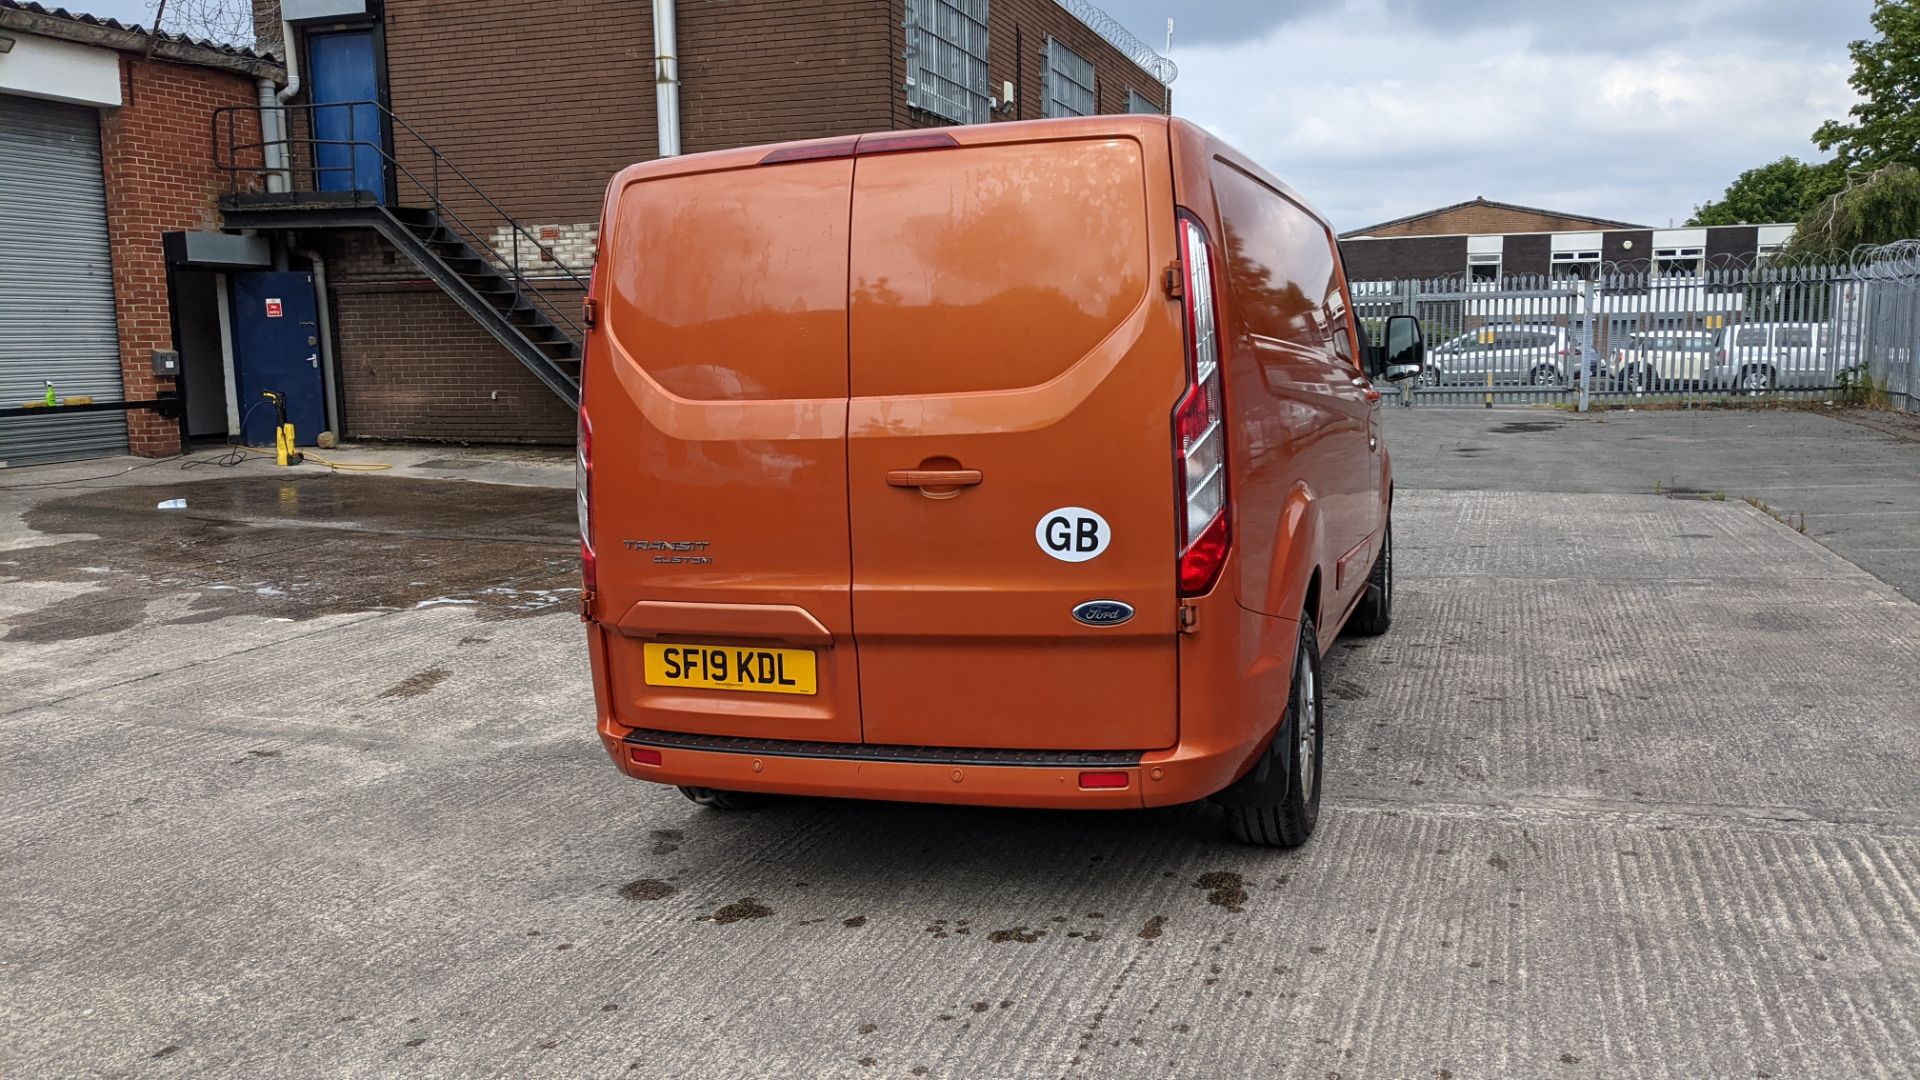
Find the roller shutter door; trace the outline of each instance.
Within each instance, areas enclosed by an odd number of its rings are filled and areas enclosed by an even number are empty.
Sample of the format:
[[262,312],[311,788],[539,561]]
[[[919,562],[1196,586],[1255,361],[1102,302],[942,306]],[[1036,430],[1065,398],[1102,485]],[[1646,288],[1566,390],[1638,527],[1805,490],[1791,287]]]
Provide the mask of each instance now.
[[[101,402],[123,397],[97,111],[91,108],[0,94],[0,402],[9,408],[44,397],[45,382],[52,381],[59,396],[88,395]],[[0,461],[16,465],[122,453],[127,449],[125,416],[117,412],[0,420]]]

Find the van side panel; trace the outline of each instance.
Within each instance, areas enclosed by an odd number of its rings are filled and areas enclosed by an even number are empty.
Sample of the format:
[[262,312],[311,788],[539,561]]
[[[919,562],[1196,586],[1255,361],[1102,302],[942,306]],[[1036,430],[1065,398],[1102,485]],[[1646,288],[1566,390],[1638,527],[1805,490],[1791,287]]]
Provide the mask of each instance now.
[[[844,439],[847,408],[846,260],[852,161],[844,159],[696,172],[691,160],[628,170],[610,198],[599,270],[604,326],[587,361],[586,402],[595,435],[594,526],[600,585],[598,608],[608,627],[605,673],[613,718],[626,725],[681,732],[840,742],[860,740],[858,685],[852,630]],[[811,649],[817,664],[817,693],[776,694],[646,685],[643,647],[648,641]]]
[[[1173,260],[1173,203],[1164,124],[1104,117],[1083,125],[1005,125],[953,131],[960,148],[859,157],[852,214],[849,497],[865,740],[871,743],[1031,749],[1151,749],[1172,746],[1178,734],[1175,501],[1171,413],[1186,383],[1179,304],[1162,289],[1159,272]],[[1111,539],[1095,557],[1070,562],[1049,554],[1036,534],[1052,511],[1083,507],[1105,518]],[[892,486],[890,471],[933,468],[979,470],[978,484],[944,491]],[[1104,626],[1076,621],[1075,606],[1103,598],[1132,606],[1132,619]]]
[[1256,611],[1291,619],[1300,614],[1284,602],[1304,590],[1304,583],[1285,581],[1275,572],[1283,513],[1296,484],[1304,484],[1321,521],[1321,629],[1329,638],[1364,582],[1364,572],[1337,573],[1343,555],[1362,570],[1371,563],[1364,551],[1377,522],[1375,463],[1369,444],[1370,405],[1354,349],[1349,309],[1326,226],[1303,206],[1236,163],[1216,156],[1209,170],[1219,215],[1227,300],[1223,313],[1231,346],[1227,390],[1239,437],[1231,446],[1239,455],[1233,476],[1239,483],[1239,602]]

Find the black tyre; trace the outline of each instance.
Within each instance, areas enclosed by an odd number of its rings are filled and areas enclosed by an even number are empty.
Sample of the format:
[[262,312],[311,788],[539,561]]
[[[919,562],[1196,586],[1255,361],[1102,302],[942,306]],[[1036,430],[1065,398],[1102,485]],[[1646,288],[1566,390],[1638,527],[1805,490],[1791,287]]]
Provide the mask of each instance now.
[[1430,388],[1440,386],[1442,374],[1437,367],[1430,364],[1422,368],[1416,377],[1417,386]]
[[1320,798],[1322,747],[1320,660],[1313,619],[1303,615],[1288,709],[1271,742],[1249,773],[1213,798],[1225,811],[1225,826],[1241,842],[1268,847],[1296,847],[1308,841],[1316,825]]
[[1559,371],[1551,365],[1541,365],[1533,370],[1530,375],[1531,384],[1538,387],[1560,386],[1562,381]]
[[1654,380],[1650,369],[1643,365],[1633,365],[1626,373],[1626,389],[1635,394],[1645,394],[1654,388]]
[[1346,633],[1361,636],[1377,636],[1386,632],[1391,626],[1393,591],[1392,541],[1391,522],[1389,518],[1386,528],[1381,551],[1368,578],[1365,594],[1346,625]]
[[1743,368],[1737,381],[1740,391],[1753,395],[1764,394],[1772,389],[1774,384],[1774,374],[1771,368],[1756,365]]
[[770,800],[769,796],[754,793],[731,791],[699,787],[679,786],[678,790],[688,799],[704,807],[727,811],[753,810],[765,806]]

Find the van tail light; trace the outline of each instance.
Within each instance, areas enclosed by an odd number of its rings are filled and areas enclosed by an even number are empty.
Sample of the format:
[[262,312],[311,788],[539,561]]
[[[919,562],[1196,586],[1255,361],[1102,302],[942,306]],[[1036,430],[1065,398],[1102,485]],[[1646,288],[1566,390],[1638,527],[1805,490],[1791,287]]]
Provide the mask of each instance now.
[[1188,384],[1173,414],[1179,499],[1179,588],[1182,596],[1201,596],[1212,588],[1225,564],[1230,537],[1225,416],[1219,346],[1216,290],[1208,238],[1199,222],[1183,214],[1179,224],[1184,283]]
[[[592,428],[587,406],[586,381],[594,342],[597,319],[589,317],[583,334],[578,393],[580,403],[577,414],[576,463],[576,506],[582,569],[581,617],[583,621],[591,620],[593,599],[597,586],[597,561],[592,542],[591,516]],[[597,315],[598,295],[597,289],[598,265],[597,257],[589,277],[585,307],[586,312]]]
[[591,514],[592,440],[592,428],[584,401],[578,412],[576,458],[576,502],[581,556],[583,593],[590,594],[595,591],[597,584],[596,556],[592,543]]

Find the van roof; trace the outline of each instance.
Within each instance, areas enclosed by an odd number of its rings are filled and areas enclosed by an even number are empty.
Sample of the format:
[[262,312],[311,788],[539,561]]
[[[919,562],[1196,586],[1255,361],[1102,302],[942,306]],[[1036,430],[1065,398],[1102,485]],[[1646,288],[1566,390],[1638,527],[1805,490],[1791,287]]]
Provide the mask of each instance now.
[[1116,135],[1144,138],[1160,131],[1162,139],[1171,125],[1189,122],[1154,114],[1105,114],[1096,116],[867,132],[766,144],[655,159],[629,165],[616,174],[609,188],[612,192],[636,180],[758,166],[769,156],[780,154],[791,160],[819,159],[858,153],[861,146],[879,142],[945,135],[960,147],[1020,141],[1024,139]]

